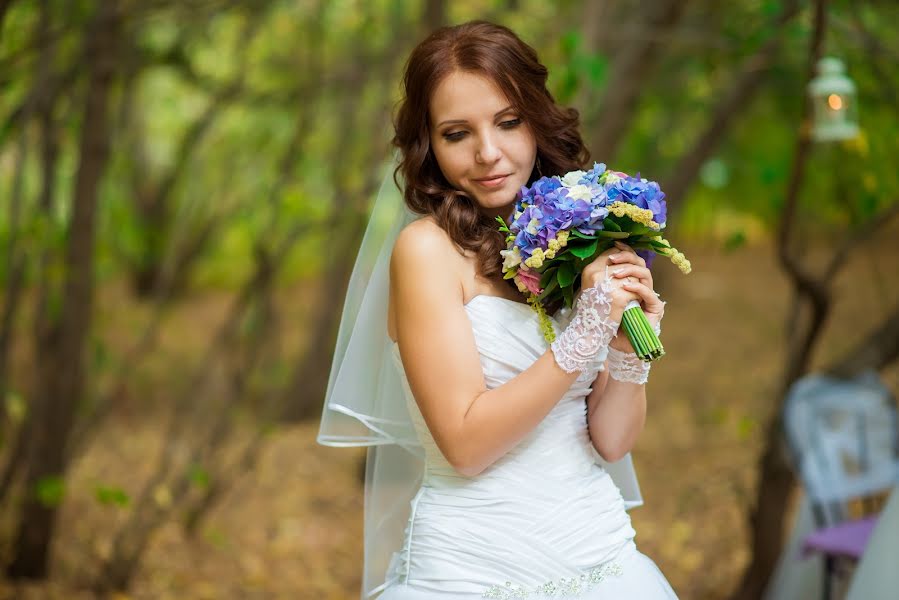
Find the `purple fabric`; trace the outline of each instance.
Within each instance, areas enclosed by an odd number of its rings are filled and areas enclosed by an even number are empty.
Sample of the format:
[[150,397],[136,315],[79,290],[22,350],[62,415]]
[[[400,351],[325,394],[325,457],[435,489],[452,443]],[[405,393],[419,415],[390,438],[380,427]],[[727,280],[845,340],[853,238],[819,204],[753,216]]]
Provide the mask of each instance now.
[[859,559],[862,555],[872,532],[877,523],[878,515],[874,515],[854,521],[850,521],[817,530],[808,535],[803,542],[801,553],[802,558],[818,553]]

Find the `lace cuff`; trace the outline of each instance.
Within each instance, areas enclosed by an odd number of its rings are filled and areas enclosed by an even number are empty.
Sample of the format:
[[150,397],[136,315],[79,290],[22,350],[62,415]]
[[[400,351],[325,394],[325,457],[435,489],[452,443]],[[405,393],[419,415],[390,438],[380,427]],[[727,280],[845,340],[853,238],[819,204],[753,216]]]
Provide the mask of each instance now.
[[650,369],[652,363],[639,359],[635,353],[627,353],[609,346],[608,353],[608,366],[609,376],[621,382],[643,384],[647,382]]
[[612,281],[608,276],[599,286],[583,289],[577,301],[571,322],[550,346],[556,361],[562,369],[569,373],[588,370],[595,362],[604,360],[609,343],[616,333],[620,323],[610,318]]

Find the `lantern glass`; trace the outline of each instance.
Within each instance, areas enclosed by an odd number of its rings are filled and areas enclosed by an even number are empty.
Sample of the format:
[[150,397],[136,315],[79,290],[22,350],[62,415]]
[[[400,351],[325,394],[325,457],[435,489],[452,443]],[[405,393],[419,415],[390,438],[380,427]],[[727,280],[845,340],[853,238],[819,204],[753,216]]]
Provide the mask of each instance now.
[[836,141],[854,138],[859,134],[855,85],[849,77],[845,75],[843,63],[838,59],[827,56],[819,61],[816,77],[808,84],[813,108],[812,138],[816,141]]

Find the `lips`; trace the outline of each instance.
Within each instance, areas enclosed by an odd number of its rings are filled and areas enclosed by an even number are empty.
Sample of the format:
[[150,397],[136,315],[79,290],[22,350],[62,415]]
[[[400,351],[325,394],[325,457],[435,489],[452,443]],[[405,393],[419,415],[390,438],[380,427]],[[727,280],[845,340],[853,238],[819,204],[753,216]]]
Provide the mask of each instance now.
[[487,188],[497,188],[503,185],[508,178],[509,174],[504,174],[487,177],[489,178],[475,179],[474,181],[481,186]]

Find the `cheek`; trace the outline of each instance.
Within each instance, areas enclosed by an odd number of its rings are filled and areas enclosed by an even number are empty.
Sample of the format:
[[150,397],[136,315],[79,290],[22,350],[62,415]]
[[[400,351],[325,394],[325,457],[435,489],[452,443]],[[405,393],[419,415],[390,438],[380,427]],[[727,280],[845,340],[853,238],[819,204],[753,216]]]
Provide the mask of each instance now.
[[465,168],[464,161],[461,157],[461,153],[445,145],[437,147],[432,146],[434,155],[445,178],[451,183],[455,185],[464,172]]
[[521,161],[533,161],[536,157],[537,152],[536,141],[533,135],[529,131],[522,128],[520,132],[516,132],[515,138],[513,142],[514,145],[516,158]]

